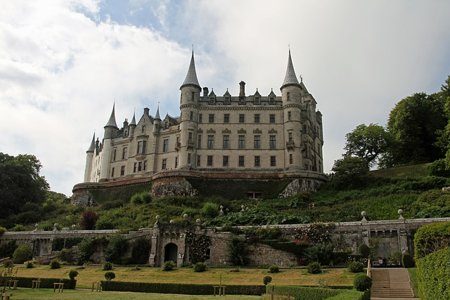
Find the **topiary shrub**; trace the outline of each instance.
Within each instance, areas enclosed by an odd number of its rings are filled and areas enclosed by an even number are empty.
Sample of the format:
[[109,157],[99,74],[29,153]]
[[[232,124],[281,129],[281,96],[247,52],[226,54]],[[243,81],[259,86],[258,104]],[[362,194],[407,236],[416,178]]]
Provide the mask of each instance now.
[[57,269],[61,268],[61,265],[59,261],[55,259],[56,260],[52,260],[50,263],[50,269]]
[[359,254],[364,258],[368,258],[370,256],[371,252],[371,250],[369,246],[365,244],[361,244],[359,247]]
[[308,264],[307,269],[308,273],[313,274],[318,274],[322,272],[321,267],[321,265],[317,262],[313,262]]
[[354,279],[354,288],[358,291],[362,291],[362,292],[366,291],[370,289],[372,285],[372,279],[366,275],[364,274],[358,274]]
[[202,272],[206,271],[207,267],[207,265],[206,264],[202,262],[199,262],[194,265],[194,271],[197,272]]
[[415,263],[413,258],[409,253],[406,253],[402,254],[401,262],[403,267],[406,268],[411,268],[415,266]]
[[164,263],[163,266],[162,270],[165,271],[171,271],[175,269],[176,267],[176,263],[172,261],[168,261]]
[[78,275],[79,274],[78,271],[74,270],[70,270],[68,275],[71,280],[75,280],[75,279]]
[[353,273],[360,273],[364,271],[364,264],[360,262],[354,261],[353,261],[348,264],[348,271],[352,272]]
[[113,270],[113,264],[109,262],[105,262],[103,265],[103,268],[101,268],[105,271],[108,271]]
[[104,276],[107,281],[111,281],[112,280],[116,277],[114,272],[110,271],[109,271],[105,273]]
[[30,268],[34,268],[33,262],[32,261],[29,261],[25,262],[25,268],[30,269]]
[[114,263],[119,264],[123,261],[120,260],[127,250],[128,246],[128,242],[123,236],[119,235],[118,235],[111,238],[105,251],[105,258],[106,260]]
[[32,250],[30,246],[26,244],[21,244],[23,245],[19,245],[13,254],[13,259],[14,263],[19,264],[21,264],[28,260],[30,260],[32,257]]
[[272,282],[272,277],[270,276],[265,276],[263,279],[263,283],[265,286],[271,282]]
[[276,265],[272,265],[271,267],[270,265],[268,272],[271,273],[279,273],[280,271],[278,266]]

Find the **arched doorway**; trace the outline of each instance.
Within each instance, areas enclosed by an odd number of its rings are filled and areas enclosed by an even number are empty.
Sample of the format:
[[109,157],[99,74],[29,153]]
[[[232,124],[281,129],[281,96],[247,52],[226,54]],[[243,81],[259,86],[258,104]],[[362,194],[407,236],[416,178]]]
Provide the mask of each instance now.
[[165,246],[164,251],[164,262],[171,261],[177,263],[178,250],[178,246],[176,244],[172,243],[169,243]]

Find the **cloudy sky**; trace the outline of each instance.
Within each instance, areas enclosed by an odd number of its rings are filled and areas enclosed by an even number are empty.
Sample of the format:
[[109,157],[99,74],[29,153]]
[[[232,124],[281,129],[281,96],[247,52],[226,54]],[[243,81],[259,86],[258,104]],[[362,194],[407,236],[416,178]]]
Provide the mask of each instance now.
[[298,1],[236,1],[64,0],[32,1],[2,0],[0,14],[0,150],[10,154],[28,153],[36,155],[44,165],[43,172],[53,189],[70,195],[72,186],[83,179],[85,156],[93,131],[101,135],[115,100],[118,124],[131,117],[134,109],[139,117],[147,106],[153,115],[159,101],[162,114],[178,115],[179,88],[187,71],[192,43],[195,48],[198,76],[201,85],[211,87],[221,95],[228,87],[233,94],[238,94],[238,81],[246,81],[248,94],[258,88],[262,94],[269,94],[271,87],[278,94],[286,69],[288,44],[290,46],[297,75],[301,74],[308,89],[314,95],[323,114],[325,139],[324,153],[327,172],[343,152],[345,134],[361,123],[376,123],[385,125],[388,113],[399,99],[416,92],[433,92],[438,90],[450,71],[450,0],[366,1]]

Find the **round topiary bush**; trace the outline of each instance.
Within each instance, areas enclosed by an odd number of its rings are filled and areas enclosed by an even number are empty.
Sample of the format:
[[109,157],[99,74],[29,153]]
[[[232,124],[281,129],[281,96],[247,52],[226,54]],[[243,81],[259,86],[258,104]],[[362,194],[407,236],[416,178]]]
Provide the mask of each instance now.
[[107,281],[111,281],[112,280],[116,277],[114,272],[110,271],[109,271],[107,272],[106,272],[104,276]]
[[348,264],[348,271],[352,272],[353,273],[360,273],[364,271],[364,267],[363,263],[355,261],[353,261]]
[[176,263],[172,261],[168,261],[163,264],[163,271],[171,271],[175,269],[176,267]]
[[409,253],[405,253],[403,254],[402,255],[402,266],[405,268],[411,268],[415,266],[415,263],[413,258]]
[[361,244],[358,249],[361,256],[365,258],[368,258],[370,255],[371,250],[369,246],[365,244]]
[[307,269],[308,273],[313,274],[318,274],[322,272],[321,267],[321,265],[317,262],[313,262],[308,264]]
[[269,267],[268,272],[271,273],[279,273],[279,271],[280,271],[278,266],[277,265],[273,265]]
[[19,245],[13,254],[13,262],[17,264],[21,264],[28,260],[30,260],[32,257],[32,250],[30,246],[25,244],[21,244],[23,245]]
[[364,274],[358,274],[354,279],[354,288],[358,291],[366,291],[370,289],[372,285],[372,279],[366,275]]
[[207,267],[207,265],[206,264],[202,262],[199,262],[194,265],[194,271],[197,272],[202,272],[206,271]]
[[52,260],[50,263],[50,269],[57,269],[61,268],[61,265],[59,261],[57,260]]
[[271,281],[272,283],[272,277],[270,276],[265,276],[263,279],[263,284],[266,285],[270,283]]
[[70,270],[68,275],[71,280],[75,280],[75,279],[78,275],[79,274],[78,271],[74,270]]
[[109,271],[113,269],[113,264],[109,262],[107,262],[103,264],[103,270],[105,271]]
[[26,262],[25,263],[25,268],[29,269],[34,267],[33,262],[32,261],[28,261]]

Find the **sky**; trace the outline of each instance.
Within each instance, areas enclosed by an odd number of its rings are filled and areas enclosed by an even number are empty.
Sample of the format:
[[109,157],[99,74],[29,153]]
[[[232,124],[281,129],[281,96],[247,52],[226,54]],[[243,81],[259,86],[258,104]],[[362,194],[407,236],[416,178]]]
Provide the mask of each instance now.
[[335,160],[341,157],[345,143],[345,135],[361,123],[386,125],[389,112],[399,100],[416,92],[436,93],[450,72],[450,0],[365,1],[355,0],[268,1],[252,0],[205,1],[95,0],[2,0],[0,15],[0,151],[12,155],[24,153],[37,155],[43,166],[42,172],[53,190],[70,195],[73,185],[83,181],[86,151],[94,132],[101,138],[114,101],[118,125],[135,112],[139,118],[147,106],[153,115],[159,102],[162,115],[169,114],[176,117],[179,113],[179,88],[186,74],[193,45],[195,51],[197,72],[200,84],[222,95],[228,87],[232,94],[238,94],[238,82],[245,80],[248,95],[258,89],[261,94],[268,94],[272,88],[278,96],[286,68],[289,46],[297,75],[301,76],[310,93],[314,96],[323,115],[324,131],[324,171],[329,172]]

